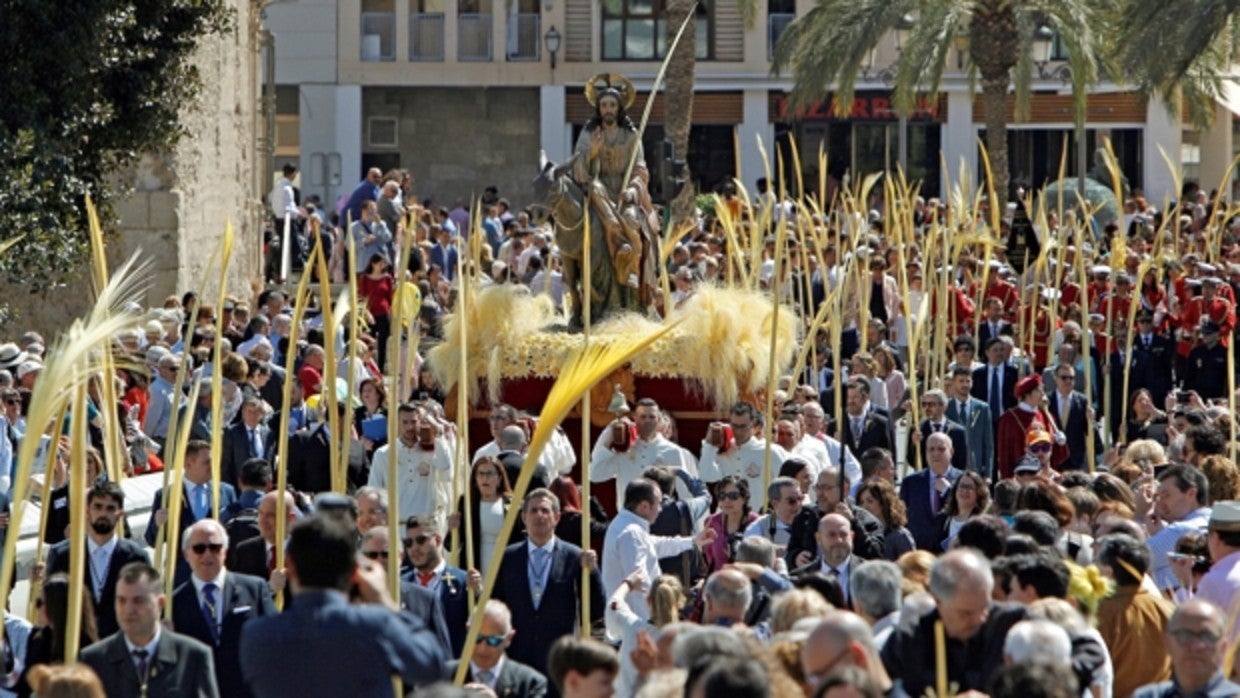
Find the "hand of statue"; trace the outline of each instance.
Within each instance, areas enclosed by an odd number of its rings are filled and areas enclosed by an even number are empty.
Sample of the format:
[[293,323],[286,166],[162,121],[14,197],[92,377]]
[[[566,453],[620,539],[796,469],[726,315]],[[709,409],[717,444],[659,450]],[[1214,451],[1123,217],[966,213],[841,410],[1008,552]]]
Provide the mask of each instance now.
[[637,198],[637,191],[636,187],[630,186],[623,191],[622,200],[626,204],[635,202]]

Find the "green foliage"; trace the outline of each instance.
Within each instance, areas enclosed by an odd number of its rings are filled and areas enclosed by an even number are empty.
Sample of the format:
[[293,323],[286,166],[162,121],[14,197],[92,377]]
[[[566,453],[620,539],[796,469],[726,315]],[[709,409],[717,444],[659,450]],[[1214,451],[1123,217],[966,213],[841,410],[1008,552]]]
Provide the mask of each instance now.
[[84,2],[51,3],[34,0],[0,0],[0,16],[5,18],[0,34],[0,137],[0,214],[6,222],[5,238],[24,233],[23,242],[0,259],[0,274],[11,282],[24,283],[33,292],[44,292],[81,267],[89,252],[83,204],[88,193],[99,203],[106,227],[113,217],[111,205],[122,193],[108,177],[135,160],[142,151],[172,148],[182,134],[178,114],[196,99],[201,85],[190,58],[199,39],[231,30],[233,15],[222,0],[91,0]]

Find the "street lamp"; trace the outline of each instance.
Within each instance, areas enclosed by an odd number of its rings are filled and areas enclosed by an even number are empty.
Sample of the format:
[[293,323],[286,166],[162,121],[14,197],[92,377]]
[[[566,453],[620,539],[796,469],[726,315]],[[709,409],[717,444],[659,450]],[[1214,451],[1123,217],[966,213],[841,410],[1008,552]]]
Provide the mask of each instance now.
[[1064,83],[1070,82],[1071,77],[1069,68],[1065,65],[1060,66],[1051,71],[1046,70],[1052,59],[1052,52],[1055,33],[1049,26],[1041,25],[1034,31],[1033,40],[1034,62],[1038,71],[1038,78],[1042,80],[1058,79]]
[[560,50],[562,36],[553,24],[544,35],[544,44],[550,58],[550,66],[553,71],[556,66],[556,59],[559,48]]

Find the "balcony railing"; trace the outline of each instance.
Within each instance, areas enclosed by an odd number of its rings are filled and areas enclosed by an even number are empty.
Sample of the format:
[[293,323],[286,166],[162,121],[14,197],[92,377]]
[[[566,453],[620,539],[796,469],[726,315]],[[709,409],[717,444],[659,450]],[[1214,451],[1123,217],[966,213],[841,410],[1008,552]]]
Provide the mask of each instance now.
[[540,61],[540,51],[541,39],[540,24],[541,18],[539,14],[519,14],[509,17],[507,27],[507,48],[506,53],[508,61]]
[[775,47],[779,38],[789,25],[795,18],[795,14],[789,13],[772,13],[768,15],[768,60],[772,60]]
[[415,13],[410,16],[409,33],[410,38],[409,55],[409,61],[444,61],[444,25],[445,19],[443,13]]
[[360,61],[395,61],[395,38],[396,18],[394,13],[384,12],[363,12],[361,16],[360,26],[361,30]]
[[459,14],[458,19],[458,61],[492,61],[492,14]]

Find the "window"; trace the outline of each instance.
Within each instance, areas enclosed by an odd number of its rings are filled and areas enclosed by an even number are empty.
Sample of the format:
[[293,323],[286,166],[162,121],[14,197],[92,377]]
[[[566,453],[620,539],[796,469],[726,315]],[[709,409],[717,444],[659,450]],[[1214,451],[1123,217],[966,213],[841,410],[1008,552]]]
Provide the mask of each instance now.
[[365,61],[390,61],[395,59],[395,9],[393,0],[366,0],[362,3],[361,22],[361,43],[360,60]]
[[[602,0],[602,59],[607,60],[661,60],[665,57],[667,44],[665,15],[668,0]],[[713,3],[702,0],[696,4],[696,57],[700,60],[709,60],[712,56],[712,35]]]

